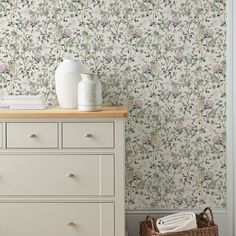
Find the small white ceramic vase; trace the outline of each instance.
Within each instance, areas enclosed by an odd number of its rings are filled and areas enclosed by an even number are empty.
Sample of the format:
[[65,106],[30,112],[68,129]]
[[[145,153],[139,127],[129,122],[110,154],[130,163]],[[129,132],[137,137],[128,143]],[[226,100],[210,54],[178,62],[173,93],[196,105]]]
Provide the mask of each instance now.
[[59,106],[62,108],[77,108],[78,106],[78,83],[81,79],[80,73],[85,73],[89,71],[89,68],[81,63],[80,60],[74,59],[64,59],[63,61],[58,67],[55,72],[56,93],[57,95]]
[[101,110],[102,104],[102,92],[101,83],[97,78],[97,74],[93,73],[83,73],[85,74],[81,74],[81,76],[82,80],[79,82],[78,87],[78,110],[81,111],[97,111]]

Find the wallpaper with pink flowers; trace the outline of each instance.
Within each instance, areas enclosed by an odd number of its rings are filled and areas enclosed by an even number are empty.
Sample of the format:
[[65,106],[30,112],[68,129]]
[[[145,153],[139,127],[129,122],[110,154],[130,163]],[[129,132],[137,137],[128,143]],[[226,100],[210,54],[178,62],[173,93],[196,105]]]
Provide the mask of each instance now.
[[56,104],[54,71],[64,57],[78,57],[94,71],[98,72],[103,85],[104,102],[116,105],[125,104],[129,110],[129,116],[126,123],[126,208],[131,209],[170,208],[202,208],[207,205],[216,208],[224,208],[226,204],[226,152],[225,148],[226,84],[225,70],[226,64],[225,48],[226,38],[226,0],[82,0],[14,0],[10,1],[2,0],[0,4],[0,82],[1,94],[34,94],[43,93],[51,104]]

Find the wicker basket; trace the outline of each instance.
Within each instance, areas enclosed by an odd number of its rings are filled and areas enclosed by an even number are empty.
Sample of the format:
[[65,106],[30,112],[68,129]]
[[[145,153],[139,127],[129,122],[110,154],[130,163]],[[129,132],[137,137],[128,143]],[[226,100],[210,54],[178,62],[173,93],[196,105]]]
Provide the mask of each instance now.
[[[163,234],[159,233],[156,224],[156,219],[150,216],[147,216],[146,220],[142,222],[140,222],[140,236],[219,236],[218,231],[218,227],[214,222],[212,211],[208,206],[205,210],[198,215],[196,215],[197,222],[198,228],[196,229],[189,230],[180,232],[168,233]],[[207,212],[208,210],[210,214],[210,218]]]

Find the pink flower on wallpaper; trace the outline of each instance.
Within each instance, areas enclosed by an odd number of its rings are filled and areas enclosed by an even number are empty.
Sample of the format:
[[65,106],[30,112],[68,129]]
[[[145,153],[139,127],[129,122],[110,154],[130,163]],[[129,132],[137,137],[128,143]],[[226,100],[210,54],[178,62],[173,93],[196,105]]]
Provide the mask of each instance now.
[[173,26],[177,26],[180,22],[180,19],[176,16],[173,17],[171,23],[172,21]]
[[1,64],[0,67],[0,73],[5,73],[9,72],[9,66],[6,64]]
[[204,177],[209,178],[207,179],[212,179],[214,176],[214,172],[209,170],[204,173]]
[[72,34],[71,28],[70,30],[68,27],[66,27],[63,32],[63,34],[66,38],[70,38]]
[[178,87],[174,87],[171,91],[171,95],[174,97],[177,97],[180,93],[180,92]]
[[101,24],[104,26],[106,26],[109,22],[109,21],[108,17],[104,16],[102,16],[100,20]]
[[215,36],[214,35],[215,33],[213,29],[209,28],[208,28],[205,33],[207,37],[211,38]]
[[38,93],[37,89],[33,87],[33,88],[30,89],[29,92],[30,95],[37,95]]
[[179,62],[183,61],[184,57],[183,53],[179,52],[177,52],[175,56],[176,60],[180,61]]
[[35,26],[38,22],[38,20],[36,16],[34,15],[32,15],[29,20],[29,24],[32,26]]
[[144,171],[142,170],[136,170],[135,172],[135,176],[139,178],[140,179],[142,179],[144,176]]
[[104,55],[104,59],[109,62],[111,62],[113,58],[113,54],[109,52],[108,52]]
[[205,106],[205,107],[210,109],[214,107],[215,103],[213,100],[208,99],[207,101],[206,99]]
[[141,38],[143,34],[143,31],[140,29],[136,29],[134,32],[134,37],[139,38]]
[[175,198],[176,202],[177,202],[181,204],[183,201],[184,200],[183,195],[179,194],[177,194]]
[[220,135],[217,135],[213,136],[212,140],[214,144],[218,144],[222,142],[222,137]]
[[43,59],[43,55],[41,53],[37,52],[36,52],[33,57],[35,57],[33,58],[37,61],[41,61]]
[[147,136],[143,136],[142,138],[142,142],[143,144],[147,144],[151,142],[151,138],[150,137],[146,135]]
[[184,125],[181,123],[177,123],[175,127],[175,128],[178,132],[182,132],[184,129]]
[[216,73],[220,72],[221,70],[222,69],[220,64],[217,63],[213,65],[212,68],[213,72]]
[[142,65],[141,68],[144,73],[146,73],[150,72],[151,69],[149,64],[146,63]]
[[143,107],[144,103],[143,104],[143,100],[139,99],[136,99],[134,102],[134,107],[139,109]]
[[171,165],[174,167],[172,168],[176,168],[180,165],[180,161],[177,159],[175,159],[171,161]]

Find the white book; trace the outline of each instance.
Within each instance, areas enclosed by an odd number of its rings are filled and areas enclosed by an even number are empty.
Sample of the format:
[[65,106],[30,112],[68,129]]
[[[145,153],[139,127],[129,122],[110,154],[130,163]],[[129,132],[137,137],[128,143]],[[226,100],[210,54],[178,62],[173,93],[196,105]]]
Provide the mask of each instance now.
[[21,104],[26,105],[26,104],[29,105],[41,105],[46,103],[46,101],[44,100],[40,100],[32,99],[34,100],[18,99],[20,100],[12,99],[7,99],[5,100],[1,100],[0,103],[2,105],[23,105]]
[[34,105],[30,104],[6,104],[4,105],[0,105],[0,109],[5,110],[42,110],[47,108],[48,106],[48,104],[38,104]]
[[44,96],[42,95],[9,95],[5,96],[1,99],[4,100],[43,100],[44,98]]

